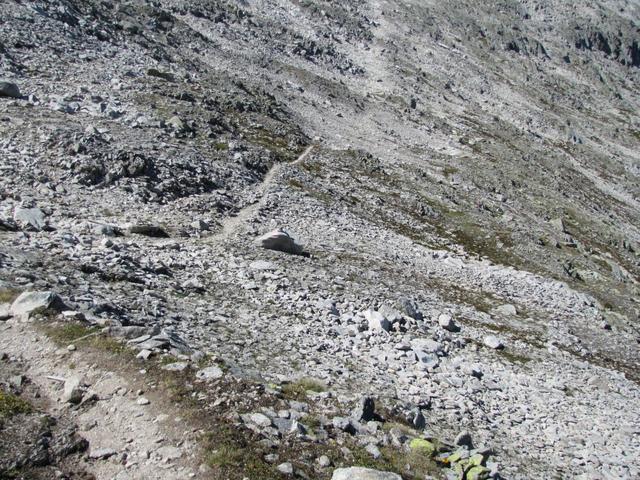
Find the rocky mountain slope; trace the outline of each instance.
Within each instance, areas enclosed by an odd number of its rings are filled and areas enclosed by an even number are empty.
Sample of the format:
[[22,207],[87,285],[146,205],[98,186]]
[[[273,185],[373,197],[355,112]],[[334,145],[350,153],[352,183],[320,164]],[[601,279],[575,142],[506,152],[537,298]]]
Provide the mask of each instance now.
[[[475,447],[491,447],[496,464],[482,474],[511,478],[637,478],[640,474],[640,332],[638,328],[640,264],[640,4],[634,1],[600,0],[590,3],[554,0],[484,2],[217,0],[43,1],[3,0],[0,18],[0,303],[7,336],[25,319],[9,307],[19,292],[53,290],[87,327],[109,327],[111,333],[134,338],[142,352],[213,356],[225,365],[227,376],[265,388],[313,379],[344,412],[368,397],[413,424],[425,438],[452,441],[468,431]],[[319,420],[318,432],[344,431],[372,451],[394,441],[360,427],[353,436],[336,409]],[[303,247],[304,256],[263,249],[256,238],[282,227]],[[292,456],[293,472],[284,467],[274,475],[306,475],[305,458]],[[198,472],[210,478],[234,478],[227,473]],[[431,475],[468,476],[451,468]],[[313,475],[330,478],[331,467]],[[400,466],[398,474],[417,478]],[[398,450],[410,443],[396,439]]]

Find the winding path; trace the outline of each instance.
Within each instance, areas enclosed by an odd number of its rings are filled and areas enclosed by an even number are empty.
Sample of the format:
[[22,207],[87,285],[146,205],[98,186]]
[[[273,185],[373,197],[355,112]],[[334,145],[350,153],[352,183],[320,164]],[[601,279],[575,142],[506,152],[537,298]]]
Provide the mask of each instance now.
[[239,210],[237,215],[228,217],[223,220],[221,231],[213,237],[213,241],[219,241],[227,239],[236,233],[239,226],[245,223],[254,216],[257,211],[264,205],[266,198],[266,192],[276,176],[284,167],[298,165],[306,159],[317,145],[311,143],[296,160],[290,163],[278,163],[273,165],[257,188],[256,193],[259,200]]

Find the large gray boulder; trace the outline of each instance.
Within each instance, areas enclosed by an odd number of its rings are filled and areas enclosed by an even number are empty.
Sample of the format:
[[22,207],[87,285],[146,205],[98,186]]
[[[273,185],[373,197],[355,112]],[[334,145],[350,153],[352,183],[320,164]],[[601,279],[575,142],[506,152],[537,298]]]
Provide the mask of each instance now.
[[55,293],[51,291],[29,291],[21,294],[15,299],[10,308],[10,313],[14,316],[29,314],[37,310],[50,310],[61,311],[66,308],[64,303],[60,297]]
[[281,229],[276,229],[258,238],[257,242],[262,248],[279,251],[292,254],[302,254],[303,250],[302,246],[298,245],[292,237],[288,233]]
[[402,476],[391,472],[387,472],[361,467],[352,467],[348,468],[339,468],[333,471],[332,480],[402,480]]
[[21,93],[18,87],[15,83],[4,80],[0,80],[0,97],[19,98],[21,97]]
[[45,214],[38,208],[29,208],[15,207],[13,219],[16,223],[23,228],[27,228],[39,231],[43,229],[46,225]]

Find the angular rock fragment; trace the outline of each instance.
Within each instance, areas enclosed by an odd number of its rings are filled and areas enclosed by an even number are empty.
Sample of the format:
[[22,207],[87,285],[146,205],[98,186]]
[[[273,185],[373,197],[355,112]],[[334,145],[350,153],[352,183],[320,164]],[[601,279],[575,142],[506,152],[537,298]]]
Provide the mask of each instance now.
[[380,332],[384,331],[387,332],[391,330],[391,322],[381,313],[377,311],[372,310],[368,310],[363,313],[368,323],[369,330],[376,332]]
[[277,229],[266,234],[257,239],[257,243],[263,248],[271,250],[280,251],[286,253],[298,255],[303,253],[303,248],[298,244],[295,241],[288,233],[281,229]]
[[13,218],[16,223],[23,228],[38,231],[43,230],[46,226],[45,214],[38,208],[29,208],[15,207]]
[[497,337],[493,335],[489,335],[484,338],[483,343],[488,347],[494,349],[503,349],[504,345],[502,341]]
[[65,304],[57,294],[51,291],[28,291],[21,294],[15,299],[10,308],[10,313],[15,316],[27,314],[41,310],[52,310],[60,312],[66,308]]

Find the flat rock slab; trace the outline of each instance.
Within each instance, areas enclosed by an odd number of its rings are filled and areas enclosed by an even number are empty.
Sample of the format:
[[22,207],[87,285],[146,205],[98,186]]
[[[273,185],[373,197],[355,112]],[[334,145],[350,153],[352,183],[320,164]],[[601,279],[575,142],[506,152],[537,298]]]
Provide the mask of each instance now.
[[116,455],[117,452],[113,449],[105,448],[100,449],[92,450],[89,454],[89,458],[94,459],[106,459],[114,455]]
[[225,374],[222,369],[215,365],[213,366],[207,367],[196,372],[196,378],[203,380],[211,380],[215,379],[220,378]]
[[332,480],[403,480],[400,475],[390,472],[380,471],[372,469],[360,467],[352,467],[348,468],[339,468],[333,471]]

